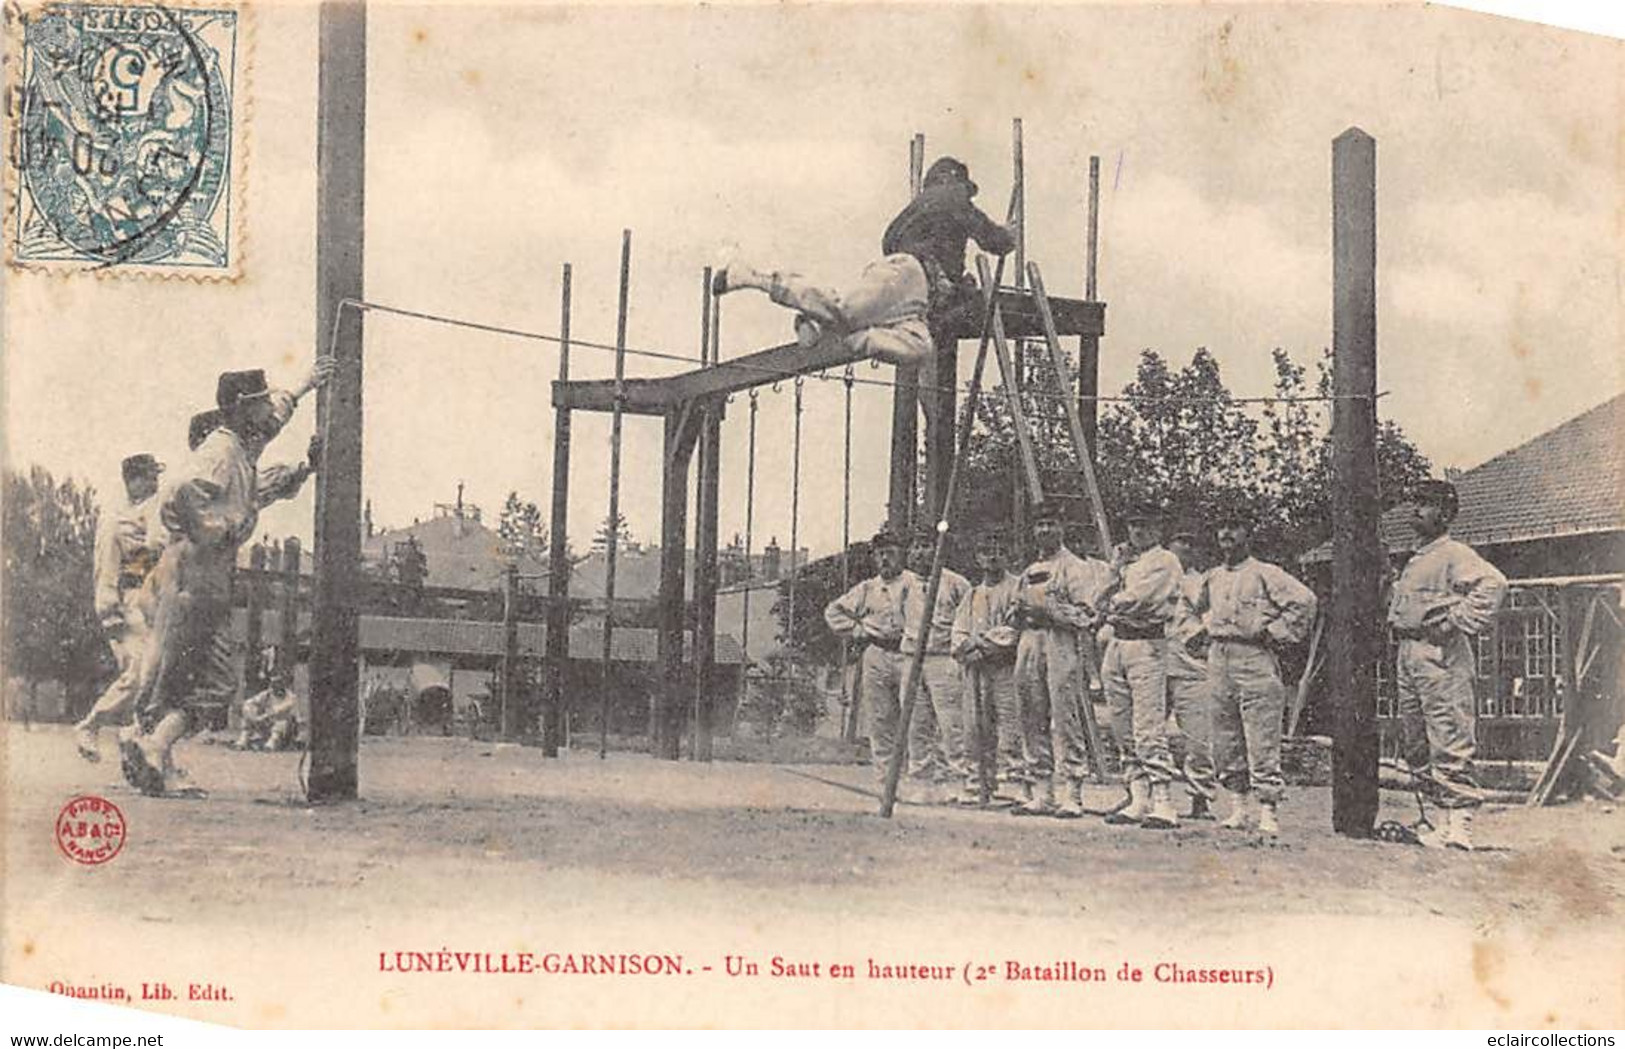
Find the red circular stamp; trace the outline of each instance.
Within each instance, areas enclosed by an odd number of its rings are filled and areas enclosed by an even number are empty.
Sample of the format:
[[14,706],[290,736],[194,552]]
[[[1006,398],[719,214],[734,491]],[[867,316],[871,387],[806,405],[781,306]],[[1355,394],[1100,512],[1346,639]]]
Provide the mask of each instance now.
[[57,818],[55,828],[56,844],[65,857],[80,864],[97,865],[108,862],[121,851],[126,837],[126,825],[123,813],[115,804],[99,796],[88,795],[74,798],[64,805]]

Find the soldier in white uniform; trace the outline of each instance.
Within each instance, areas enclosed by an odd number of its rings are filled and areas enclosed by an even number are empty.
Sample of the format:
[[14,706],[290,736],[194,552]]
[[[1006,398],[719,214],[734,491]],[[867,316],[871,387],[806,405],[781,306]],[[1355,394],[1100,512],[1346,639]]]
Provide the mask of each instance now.
[[197,729],[202,712],[226,706],[238,688],[231,633],[230,582],[239,547],[252,536],[260,507],[272,501],[293,496],[316,467],[320,443],[314,440],[306,463],[258,468],[259,456],[290,418],[299,398],[325,382],[332,375],[333,358],[321,357],[303,383],[293,392],[269,389],[262,370],[222,373],[216,389],[222,424],[207,434],[186,463],[172,472],[157,496],[160,516],[169,536],[163,555],[147,583],[156,613],[148,666],[143,669],[141,710],[144,732],[120,744],[124,777],[145,795],[164,795],[171,752],[180,739]]
[[1127,807],[1107,817],[1107,823],[1137,825],[1153,830],[1175,827],[1179,821],[1171,802],[1170,784],[1175,774],[1167,739],[1166,635],[1183,571],[1178,559],[1161,545],[1161,509],[1145,506],[1135,508],[1128,517],[1129,541],[1116,549],[1113,562],[1122,582],[1101,610],[1112,634],[1103,659],[1102,676],[1110,709],[1112,728],[1123,762],[1123,775],[1131,797]]
[[1506,594],[1506,577],[1471,548],[1451,537],[1447,531],[1458,510],[1458,494],[1449,482],[1425,481],[1416,492],[1413,526],[1422,544],[1403,569],[1392,590],[1386,619],[1398,641],[1397,672],[1398,698],[1406,758],[1412,770],[1430,789],[1444,813],[1440,831],[1422,838],[1426,845],[1471,850],[1472,813],[1481,802],[1473,764],[1476,751],[1475,661],[1471,637],[1489,628]]
[[1250,799],[1258,801],[1258,831],[1269,837],[1279,833],[1277,810],[1285,790],[1280,757],[1285,695],[1276,652],[1301,641],[1314,622],[1317,599],[1311,590],[1279,567],[1251,556],[1249,521],[1233,516],[1220,523],[1216,532],[1220,563],[1208,572],[1196,609],[1206,615],[1206,635],[1198,635],[1192,642],[1207,641],[1210,679],[1213,696],[1213,752],[1220,783],[1228,797],[1230,812],[1221,827],[1242,830],[1248,825]]
[[163,543],[163,529],[153,517],[153,500],[163,467],[154,456],[144,453],[126,457],[121,466],[127,498],[126,505],[104,509],[98,522],[94,556],[95,609],[115,658],[117,676],[75,728],[75,742],[79,755],[91,763],[101,761],[96,739],[101,725],[128,723],[139,687],[142,662],[150,636],[149,609],[141,598],[146,577],[157,562]]
[[[869,543],[877,565],[877,574],[856,584],[825,608],[825,621],[834,634],[861,647],[861,690],[870,725],[871,759],[880,784],[884,782],[885,770],[898,743],[901,693],[907,666],[902,650],[908,599],[925,583],[905,567],[901,542],[893,532],[881,530]],[[911,782],[902,786],[911,801],[930,795],[935,729],[929,716],[930,704],[917,699],[908,735]]]
[[971,590],[969,580],[944,565],[929,630],[922,631],[926,591],[936,544],[935,531],[921,528],[915,532],[908,553],[909,567],[920,580],[920,586],[909,594],[902,650],[906,667],[910,665],[923,632],[926,636],[921,687],[917,690],[916,708],[925,703],[937,730],[930,761],[939,801],[975,804],[979,801],[976,776],[968,754],[969,724],[963,669],[951,653],[953,624],[959,607]]
[[[965,667],[968,714],[974,719],[974,696],[979,689],[983,703],[990,705],[996,740],[994,763],[997,786],[994,799],[1007,804],[1031,799],[1031,790],[1014,669],[1019,633],[1014,624],[1020,577],[1009,571],[1004,535],[991,529],[977,538],[977,561],[982,577],[960,604],[953,627],[953,654]],[[984,747],[994,745],[992,741],[979,738],[980,727],[972,721],[973,736]]]
[[1209,802],[1217,793],[1211,747],[1212,695],[1205,641],[1198,640],[1192,648],[1186,644],[1205,631],[1203,616],[1196,612],[1206,575],[1199,562],[1197,535],[1194,530],[1180,530],[1169,539],[1168,548],[1179,559],[1184,570],[1167,634],[1167,675],[1169,702],[1174,723],[1185,742],[1183,769],[1191,798],[1190,819],[1212,820]]
[[1079,557],[1063,545],[1064,521],[1057,506],[1040,504],[1033,508],[1033,533],[1038,559],[1021,574],[1016,601],[1017,624],[1022,628],[1017,650],[1016,673],[1017,691],[1025,725],[1029,768],[1034,785],[1033,797],[1015,812],[1023,816],[1054,815],[1065,819],[1082,816],[1082,783],[1088,774],[1087,745],[1080,704],[1084,698],[1087,670],[1079,635],[1094,628],[1100,598],[1112,581],[1111,568],[1102,561]]

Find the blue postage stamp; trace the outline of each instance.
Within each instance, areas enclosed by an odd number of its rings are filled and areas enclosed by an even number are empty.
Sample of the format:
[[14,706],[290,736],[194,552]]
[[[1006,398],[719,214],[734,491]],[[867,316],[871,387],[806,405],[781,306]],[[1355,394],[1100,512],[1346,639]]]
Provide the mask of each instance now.
[[242,63],[238,9],[226,6],[192,7],[151,4],[54,3],[12,13],[12,63],[6,90],[8,187],[6,240],[8,261],[15,266],[231,279],[239,264],[240,159],[237,84]]

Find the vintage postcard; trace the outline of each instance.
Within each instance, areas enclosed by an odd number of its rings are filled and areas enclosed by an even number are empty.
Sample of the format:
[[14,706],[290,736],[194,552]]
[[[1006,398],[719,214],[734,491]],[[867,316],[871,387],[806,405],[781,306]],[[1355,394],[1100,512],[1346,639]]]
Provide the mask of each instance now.
[[1433,6],[1356,4],[766,5],[18,0],[5,6],[3,696],[0,736],[0,980],[55,994],[246,1028],[921,1027],[1602,1029],[1624,1026],[1625,359],[1621,354],[1622,120],[1619,40]]

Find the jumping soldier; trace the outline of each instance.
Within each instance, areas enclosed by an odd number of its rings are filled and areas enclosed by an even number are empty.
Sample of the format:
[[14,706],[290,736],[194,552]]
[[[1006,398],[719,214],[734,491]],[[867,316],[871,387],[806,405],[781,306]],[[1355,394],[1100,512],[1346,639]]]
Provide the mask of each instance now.
[[1003,804],[1031,800],[1032,786],[1027,765],[1020,706],[1016,690],[1014,668],[1019,633],[1014,624],[1020,577],[1009,571],[1005,539],[1001,532],[990,529],[979,535],[975,554],[981,578],[961,602],[954,621],[952,653],[964,665],[972,735],[980,745],[972,750],[977,754],[994,742],[980,737],[987,719],[975,721],[975,697],[990,705],[995,737],[994,763],[997,784],[995,798]]
[[[1194,529],[1176,531],[1167,544],[1184,569],[1167,633],[1167,675],[1169,703],[1175,725],[1185,742],[1184,771],[1191,798],[1190,819],[1211,820],[1210,801],[1217,793],[1211,747],[1212,696],[1207,659],[1207,643],[1197,638],[1204,631],[1203,617],[1196,611],[1206,576],[1198,562],[1197,537]],[[1196,638],[1193,648],[1186,645]]]
[[1280,755],[1285,696],[1276,652],[1302,640],[1314,622],[1317,599],[1309,588],[1280,568],[1251,556],[1250,522],[1238,514],[1220,520],[1216,539],[1221,562],[1208,572],[1195,611],[1206,614],[1206,630],[1187,641],[1192,648],[1206,641],[1213,702],[1213,753],[1220,784],[1226,793],[1230,810],[1221,827],[1242,830],[1248,825],[1250,797],[1257,795],[1259,832],[1269,837],[1279,834],[1277,811],[1284,792]]
[[146,584],[157,612],[149,668],[143,672],[141,715],[145,731],[120,745],[125,778],[145,794],[162,795],[166,788],[164,772],[176,742],[197,728],[201,713],[227,705],[237,686],[231,639],[230,579],[240,545],[252,536],[260,508],[271,501],[292,497],[319,464],[320,438],[313,438],[305,463],[258,469],[259,455],[289,420],[300,397],[326,382],[335,367],[332,357],[319,357],[305,381],[292,392],[269,389],[263,371],[224,372],[218,379],[216,400],[222,420],[159,491],[159,513],[170,537],[159,563]]
[[854,352],[896,365],[918,366],[921,401],[929,425],[935,422],[936,353],[928,324],[938,304],[957,303],[965,276],[965,252],[971,238],[986,250],[1003,256],[1016,246],[1013,231],[997,224],[971,202],[978,191],[965,164],[949,156],[934,161],[924,178],[921,191],[890,223],[882,239],[882,257],[870,263],[853,285],[837,288],[821,286],[794,272],[761,270],[738,260],[728,260],[713,277],[713,291],[719,295],[749,287],[766,292],[773,301],[796,311],[797,341],[810,348],[828,332],[844,340]]
[[1175,774],[1166,734],[1166,633],[1182,573],[1179,560],[1161,545],[1161,510],[1147,505],[1134,508],[1127,520],[1129,540],[1115,549],[1112,563],[1122,582],[1101,611],[1110,633],[1103,660],[1102,676],[1111,714],[1112,730],[1123,759],[1123,775],[1131,796],[1128,806],[1108,816],[1106,822],[1162,829],[1177,826],[1178,818],[1171,804],[1170,783]]
[[150,607],[142,600],[143,586],[163,547],[163,527],[153,517],[153,501],[163,466],[153,455],[142,453],[124,459],[121,466],[127,501],[123,506],[105,509],[98,522],[94,553],[95,609],[114,655],[117,676],[75,728],[76,751],[87,761],[99,762],[98,731],[103,724],[128,722],[139,687],[141,668],[150,637]]
[[[1023,716],[1030,775],[1034,784],[1033,797],[1015,813],[1077,818],[1082,816],[1082,783],[1088,773],[1086,736],[1080,706],[1086,673],[1079,635],[1093,628],[1100,598],[1113,579],[1110,567],[1097,559],[1079,557],[1063,545],[1063,518],[1058,506],[1038,503],[1032,510],[1033,536],[1039,558],[1019,576],[1015,619],[1022,632],[1017,646],[1016,677],[1018,700]],[[1065,777],[1067,787],[1057,807],[1058,780]]]
[[1489,628],[1506,594],[1506,577],[1471,548],[1448,534],[1460,506],[1456,487],[1444,481],[1427,481],[1417,487],[1412,524],[1422,544],[1404,567],[1392,590],[1386,619],[1399,643],[1397,662],[1398,701],[1406,758],[1413,774],[1428,786],[1443,811],[1443,825],[1436,834],[1423,836],[1424,845],[1470,850],[1473,812],[1481,802],[1473,764],[1476,751],[1476,702],[1473,687],[1475,661],[1471,637]]
[[[882,785],[886,767],[898,743],[901,693],[908,665],[902,651],[907,603],[914,591],[923,589],[923,581],[905,567],[902,545],[896,534],[882,528],[872,539],[869,546],[877,565],[877,575],[861,581],[825,608],[825,621],[833,633],[860,646],[862,700],[870,719],[871,760]],[[918,789],[912,791],[916,801],[929,783],[935,732],[928,716],[929,704],[917,703],[907,736],[912,776]]]

